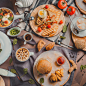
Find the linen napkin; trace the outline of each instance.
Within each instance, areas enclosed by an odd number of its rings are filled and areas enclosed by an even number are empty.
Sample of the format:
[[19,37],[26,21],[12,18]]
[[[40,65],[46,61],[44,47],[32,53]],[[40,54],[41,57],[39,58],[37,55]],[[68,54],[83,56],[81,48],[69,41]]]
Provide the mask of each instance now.
[[[32,86],[40,86],[35,80],[33,73],[33,67],[35,60],[41,53],[45,51],[45,48],[44,48],[39,52],[38,53],[37,48],[33,49],[29,49],[30,52],[34,52],[34,55],[32,56],[30,56],[29,60],[28,60],[25,62],[21,62],[17,61],[16,56],[15,58],[15,53],[17,49],[18,48],[21,46],[17,45],[19,44],[15,45],[15,50],[13,50],[12,55],[13,62],[14,64],[14,68],[17,72],[19,76],[20,76],[24,75],[23,71],[24,68],[27,68],[28,70],[28,74],[25,75],[26,76],[21,77],[21,80],[23,81],[16,80],[17,77],[13,78],[11,78],[11,86],[29,86],[27,85]],[[60,52],[66,57],[67,57],[68,60],[72,59],[72,60],[76,61],[77,51],[73,51],[69,49],[62,47],[55,46],[52,50],[54,50]],[[66,84],[63,86],[71,86],[72,80],[73,80],[74,72],[74,70],[71,74],[70,78]],[[32,78],[35,82],[36,83],[32,85],[32,84],[27,83],[30,78]],[[24,85],[20,84],[22,83],[26,85]],[[11,67],[8,68],[11,69]]]

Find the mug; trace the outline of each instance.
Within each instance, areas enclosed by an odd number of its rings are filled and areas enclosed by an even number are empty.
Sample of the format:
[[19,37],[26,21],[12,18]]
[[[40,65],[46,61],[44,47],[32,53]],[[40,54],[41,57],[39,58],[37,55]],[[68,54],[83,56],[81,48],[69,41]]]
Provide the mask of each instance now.
[[[29,59],[30,56],[34,55],[34,52],[30,52],[27,48],[23,47],[20,48],[16,51],[15,56],[16,56],[16,58],[18,61],[23,62],[27,61]],[[25,56],[25,52],[27,52]],[[27,55],[27,57],[26,58],[24,58]],[[28,56],[27,53],[29,54]],[[21,53],[20,55],[19,53]],[[24,59],[22,59],[23,57]],[[23,51],[25,51],[23,52]],[[19,56],[21,56],[19,57]],[[23,49],[23,50],[22,49]],[[20,50],[20,51],[19,50]],[[22,52],[22,53],[21,52]]]
[[23,37],[24,41],[24,45],[25,44],[33,39],[33,37],[31,33],[27,32],[28,33],[25,33]]

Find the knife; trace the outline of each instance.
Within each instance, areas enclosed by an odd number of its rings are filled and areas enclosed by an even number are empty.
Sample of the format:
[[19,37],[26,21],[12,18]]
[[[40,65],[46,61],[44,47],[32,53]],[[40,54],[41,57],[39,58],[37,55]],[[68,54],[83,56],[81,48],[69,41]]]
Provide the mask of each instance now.
[[14,77],[17,76],[13,73],[5,69],[0,68],[0,75],[10,77]]

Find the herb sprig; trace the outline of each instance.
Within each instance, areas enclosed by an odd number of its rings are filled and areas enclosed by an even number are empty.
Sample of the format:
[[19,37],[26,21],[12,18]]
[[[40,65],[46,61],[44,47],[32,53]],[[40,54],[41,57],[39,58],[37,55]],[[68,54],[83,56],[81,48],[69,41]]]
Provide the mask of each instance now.
[[81,71],[86,68],[86,65],[81,65],[80,67]]

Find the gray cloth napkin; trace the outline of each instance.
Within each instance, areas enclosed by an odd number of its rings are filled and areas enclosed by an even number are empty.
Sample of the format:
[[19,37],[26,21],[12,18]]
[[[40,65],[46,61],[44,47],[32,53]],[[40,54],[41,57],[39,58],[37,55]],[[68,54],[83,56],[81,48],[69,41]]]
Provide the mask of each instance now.
[[[20,76],[24,75],[23,71],[24,68],[27,68],[28,70],[28,74],[25,75],[26,76],[21,77],[21,80],[23,81],[20,81],[16,79],[18,77],[12,78],[11,79],[11,86],[40,86],[35,80],[33,73],[33,67],[35,60],[41,53],[46,51],[44,47],[39,53],[37,50],[37,48],[33,49],[29,49],[29,51],[34,52],[34,55],[32,56],[30,56],[29,60],[25,62],[21,62],[17,61],[16,56],[15,58],[15,53],[18,47],[19,49],[20,46],[18,44],[14,46],[15,50],[13,50],[12,55],[14,66],[14,68],[17,72],[19,76]],[[63,47],[59,47],[55,46],[52,50],[60,52],[66,57],[67,57],[68,60],[72,59],[72,60],[76,61],[77,52],[75,51],[73,51],[69,49]],[[70,78],[66,84],[63,86],[71,86],[72,80],[73,80],[74,72],[74,70],[71,74]],[[28,81],[31,77],[35,82],[35,84],[32,84],[34,85],[28,83]],[[11,69],[11,67],[8,68]]]

